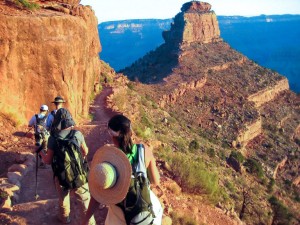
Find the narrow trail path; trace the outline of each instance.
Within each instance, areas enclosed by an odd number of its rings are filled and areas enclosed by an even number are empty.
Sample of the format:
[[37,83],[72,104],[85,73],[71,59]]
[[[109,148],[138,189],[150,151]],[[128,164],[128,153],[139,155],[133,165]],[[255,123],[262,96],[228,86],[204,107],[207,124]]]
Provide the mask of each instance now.
[[[30,224],[34,225],[38,224],[45,225],[57,225],[61,224],[57,218],[58,206],[58,201],[53,181],[53,175],[51,166],[47,165],[46,168],[40,169],[38,171],[38,192],[39,198],[35,201],[35,167],[25,175],[21,183],[21,190],[19,195],[18,204],[13,206],[13,211],[6,214],[11,220],[7,224],[29,225]],[[90,106],[90,112],[93,116],[93,121],[85,123],[76,127],[76,129],[80,130],[84,135],[87,145],[89,148],[88,160],[91,161],[94,154],[98,148],[105,144],[110,143],[110,138],[106,128],[108,120],[114,113],[105,107],[106,105],[105,101],[107,96],[111,93],[111,88],[106,87],[95,99],[93,103]],[[76,217],[77,213],[76,202],[71,195],[71,225],[77,225],[80,218]],[[95,217],[98,225],[103,224],[106,214],[106,209],[101,210],[96,210]]]

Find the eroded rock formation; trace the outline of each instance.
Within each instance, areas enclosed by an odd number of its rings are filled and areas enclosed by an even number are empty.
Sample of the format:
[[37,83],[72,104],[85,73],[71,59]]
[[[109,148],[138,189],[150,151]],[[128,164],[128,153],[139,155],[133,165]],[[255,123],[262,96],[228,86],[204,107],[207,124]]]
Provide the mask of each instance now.
[[60,95],[64,97],[67,101],[67,106],[74,115],[75,118],[80,115],[87,116],[90,97],[92,93],[95,80],[99,79],[100,71],[100,61],[98,55],[101,49],[97,27],[97,20],[91,8],[78,5],[78,1],[61,1],[73,5],[70,9],[70,14],[60,12],[41,8],[29,14],[27,11],[15,11],[7,6],[0,15],[0,90],[0,108],[11,108],[27,118],[38,111],[41,104],[47,104],[51,107],[51,102],[55,96]]

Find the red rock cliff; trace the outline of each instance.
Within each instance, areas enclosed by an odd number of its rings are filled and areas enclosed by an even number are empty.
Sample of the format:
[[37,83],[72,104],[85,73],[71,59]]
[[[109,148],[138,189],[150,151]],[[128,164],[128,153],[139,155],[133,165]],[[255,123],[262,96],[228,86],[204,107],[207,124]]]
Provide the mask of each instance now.
[[60,95],[64,97],[67,101],[67,106],[73,114],[75,118],[81,115],[86,116],[88,113],[89,99],[92,92],[95,80],[99,78],[100,70],[100,61],[98,55],[101,49],[97,27],[97,20],[91,8],[78,5],[75,0],[64,10],[53,10],[54,3],[59,9],[66,7],[57,2],[51,2],[51,10],[46,7],[50,5],[50,1],[40,3],[41,8],[30,12],[6,5],[4,1],[1,5],[2,11],[0,15],[0,109],[9,108],[15,109],[20,114],[27,119],[33,114],[37,112],[41,104],[47,104],[51,107],[51,102],[55,96]]

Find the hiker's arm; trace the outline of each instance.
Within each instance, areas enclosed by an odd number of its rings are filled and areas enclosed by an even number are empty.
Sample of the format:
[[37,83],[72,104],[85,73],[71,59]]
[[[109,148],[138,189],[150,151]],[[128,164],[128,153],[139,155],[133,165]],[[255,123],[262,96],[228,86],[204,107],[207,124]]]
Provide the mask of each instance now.
[[44,163],[49,164],[53,163],[52,162],[53,156],[53,152],[54,154],[53,150],[48,148],[47,153],[44,153],[44,151],[40,151],[39,153],[42,158],[44,162]]
[[97,207],[98,208],[100,204],[101,203],[97,202],[91,195],[91,197],[88,208],[85,215],[83,220],[82,225],[87,225],[89,221],[89,220],[93,215]]
[[159,185],[160,183],[160,175],[158,169],[156,165],[156,161],[153,155],[153,153],[151,149],[148,149],[144,152],[146,152],[146,157],[149,161],[149,165],[147,166],[147,170],[150,182],[155,185]]

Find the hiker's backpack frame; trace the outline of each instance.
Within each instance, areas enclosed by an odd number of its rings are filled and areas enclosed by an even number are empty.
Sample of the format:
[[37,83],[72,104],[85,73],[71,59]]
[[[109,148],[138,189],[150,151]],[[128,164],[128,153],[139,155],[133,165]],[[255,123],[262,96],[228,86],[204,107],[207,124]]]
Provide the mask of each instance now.
[[56,137],[57,149],[55,149],[52,162],[52,168],[54,173],[54,177],[57,177],[61,186],[66,190],[78,188],[87,183],[88,169],[87,162],[83,159],[80,147],[78,143],[77,139],[75,135],[77,131],[75,130],[71,130],[69,135],[65,139],[61,139]]
[[117,205],[123,210],[126,222],[127,225],[147,225],[152,224],[155,217],[150,197],[150,183],[147,177],[147,171],[145,163],[145,147],[141,144],[137,144],[137,161],[133,161],[132,166],[132,176],[130,185],[129,190],[126,197],[122,202]]

